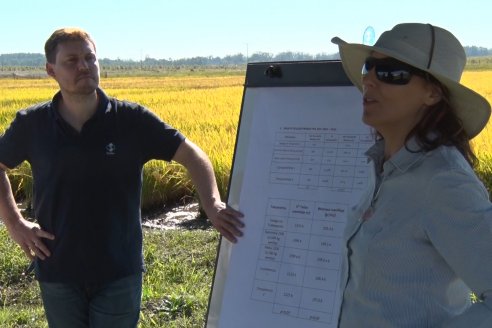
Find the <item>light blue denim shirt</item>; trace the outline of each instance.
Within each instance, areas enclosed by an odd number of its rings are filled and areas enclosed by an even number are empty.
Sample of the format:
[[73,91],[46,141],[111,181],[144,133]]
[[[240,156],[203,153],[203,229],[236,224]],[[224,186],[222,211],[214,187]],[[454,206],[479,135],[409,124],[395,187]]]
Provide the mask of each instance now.
[[[456,148],[443,146],[427,153],[410,151],[404,147],[389,160],[382,164],[384,143],[380,141],[367,152],[374,166],[367,192],[349,216],[345,233],[346,246],[342,268],[341,288],[343,296],[339,328],[436,327],[492,328],[492,207],[486,190],[466,161]],[[470,291],[482,298],[482,302],[470,304]],[[409,149],[417,149],[415,143],[410,142]]]

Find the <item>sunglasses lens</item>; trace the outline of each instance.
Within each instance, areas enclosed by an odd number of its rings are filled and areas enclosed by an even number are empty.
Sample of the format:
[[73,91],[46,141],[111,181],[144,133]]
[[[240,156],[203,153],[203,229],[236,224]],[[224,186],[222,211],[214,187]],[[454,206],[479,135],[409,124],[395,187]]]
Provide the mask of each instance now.
[[378,80],[390,84],[403,85],[407,84],[410,80],[412,75],[410,71],[404,69],[394,68],[390,68],[380,67],[380,69],[376,68],[376,73]]
[[390,58],[377,59],[369,57],[365,62],[362,69],[362,76],[367,75],[374,67],[376,72],[376,76],[379,81],[389,84],[400,85],[404,85],[409,83],[413,73],[410,66]]

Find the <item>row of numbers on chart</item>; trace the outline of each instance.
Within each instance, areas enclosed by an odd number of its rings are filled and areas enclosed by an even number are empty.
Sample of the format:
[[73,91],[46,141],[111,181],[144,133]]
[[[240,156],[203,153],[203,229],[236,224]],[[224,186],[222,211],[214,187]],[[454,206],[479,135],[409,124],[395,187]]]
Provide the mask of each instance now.
[[373,143],[373,136],[368,134],[307,133],[291,132],[277,132],[270,170],[270,183],[295,185],[303,189],[322,188],[351,190],[355,189],[362,189],[366,187],[369,168],[365,152]]

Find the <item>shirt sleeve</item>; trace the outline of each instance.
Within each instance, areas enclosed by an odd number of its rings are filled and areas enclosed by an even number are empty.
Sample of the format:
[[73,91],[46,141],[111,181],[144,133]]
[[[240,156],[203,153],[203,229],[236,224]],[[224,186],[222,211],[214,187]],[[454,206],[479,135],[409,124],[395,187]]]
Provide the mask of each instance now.
[[159,159],[167,161],[171,161],[180,144],[186,138],[179,131],[163,121],[155,114],[142,106],[139,117],[140,122],[139,126],[140,132],[140,144],[145,161],[153,159]]
[[27,159],[27,137],[28,133],[27,122],[27,116],[25,111],[19,111],[14,119],[3,135],[0,138],[0,162],[9,168],[13,168],[20,164]]
[[453,318],[442,327],[452,328],[466,328],[470,327],[479,328],[492,327],[492,205],[488,198],[488,194],[483,185],[473,173],[460,169],[439,173],[430,181],[427,195],[429,212],[423,218],[423,224],[430,240],[437,250],[456,273],[480,299],[461,315]]

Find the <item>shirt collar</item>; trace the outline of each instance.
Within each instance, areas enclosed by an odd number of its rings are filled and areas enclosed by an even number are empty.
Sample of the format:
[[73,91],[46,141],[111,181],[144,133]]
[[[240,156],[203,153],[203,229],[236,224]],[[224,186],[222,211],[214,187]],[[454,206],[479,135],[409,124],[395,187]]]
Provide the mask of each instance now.
[[384,162],[384,140],[380,140],[367,150],[366,155],[371,160],[374,162],[376,167],[382,167],[385,174],[390,172],[396,169],[403,173],[405,172],[425,156],[425,151],[422,150],[413,136],[405,145],[388,160]]
[[[98,95],[98,108],[96,114],[97,115],[99,115],[107,113],[111,111],[112,110],[112,106],[110,100],[109,102],[109,98],[101,88],[97,88],[96,91]],[[59,103],[62,97],[61,91],[59,91],[52,97],[51,109],[55,119],[59,120],[62,118],[61,117],[57,109],[58,109]]]

